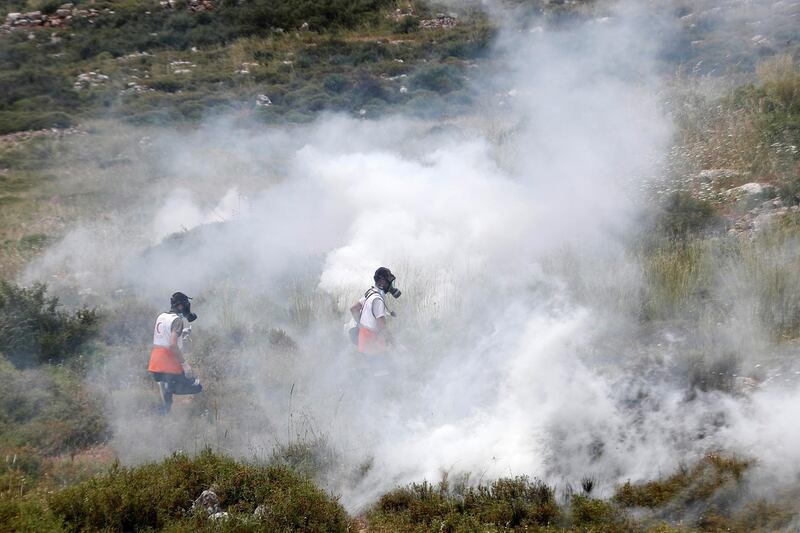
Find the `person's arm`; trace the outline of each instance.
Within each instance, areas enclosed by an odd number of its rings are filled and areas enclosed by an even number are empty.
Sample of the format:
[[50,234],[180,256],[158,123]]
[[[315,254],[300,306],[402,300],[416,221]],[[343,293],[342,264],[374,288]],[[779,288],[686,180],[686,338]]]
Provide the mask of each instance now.
[[382,335],[388,344],[392,344],[393,340],[386,324],[386,310],[384,302],[379,298],[375,298],[372,303],[372,310],[376,320],[377,331],[379,335]]
[[172,323],[170,338],[170,350],[175,354],[182,366],[184,365],[188,366],[185,361],[185,359],[178,342],[183,330],[183,320],[177,317]]
[[360,323],[361,312],[363,308],[363,306],[360,301],[358,301],[353,305],[351,306],[350,310],[351,314],[356,322],[356,323]]

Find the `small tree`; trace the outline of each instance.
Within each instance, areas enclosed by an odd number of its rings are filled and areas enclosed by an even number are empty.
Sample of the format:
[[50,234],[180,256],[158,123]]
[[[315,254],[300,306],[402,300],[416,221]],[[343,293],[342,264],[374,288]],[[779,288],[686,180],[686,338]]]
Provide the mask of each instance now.
[[100,314],[94,309],[83,308],[72,313],[58,310],[58,297],[46,297],[46,285],[37,284],[30,288],[21,287],[2,281],[0,285],[0,351],[18,366],[31,366],[37,364],[52,362],[57,363],[77,355],[87,342],[98,332]]

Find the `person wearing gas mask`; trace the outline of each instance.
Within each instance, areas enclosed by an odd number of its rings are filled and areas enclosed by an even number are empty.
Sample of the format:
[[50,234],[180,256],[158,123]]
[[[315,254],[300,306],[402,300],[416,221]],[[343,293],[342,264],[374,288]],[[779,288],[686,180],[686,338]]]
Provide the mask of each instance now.
[[190,298],[181,292],[175,292],[170,299],[170,310],[161,314],[157,317],[154,329],[153,347],[151,352],[148,369],[154,379],[158,384],[162,402],[160,410],[165,414],[169,412],[172,405],[173,395],[197,394],[203,389],[198,379],[191,378],[191,368],[184,358],[183,349],[184,340],[188,335],[191,327],[184,329],[184,319],[189,322],[196,320],[197,315],[191,312]]
[[392,343],[392,338],[386,326],[386,315],[394,316],[393,312],[387,309],[385,297],[389,294],[398,299],[402,292],[393,286],[396,278],[387,267],[379,267],[374,274],[375,285],[368,290],[363,297],[350,308],[351,313],[357,325],[358,330],[357,343],[358,351],[363,354],[380,354],[385,352]]

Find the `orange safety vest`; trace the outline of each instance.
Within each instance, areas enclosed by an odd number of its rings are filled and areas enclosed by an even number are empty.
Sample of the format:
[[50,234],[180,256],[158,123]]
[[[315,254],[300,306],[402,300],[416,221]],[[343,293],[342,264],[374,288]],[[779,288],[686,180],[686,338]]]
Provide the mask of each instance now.
[[168,347],[154,346],[151,352],[148,369],[150,372],[154,372],[170,374],[183,374],[183,369],[176,355]]
[[365,327],[359,327],[358,348],[358,352],[365,354],[379,354],[385,352],[387,348],[386,342],[384,336]]

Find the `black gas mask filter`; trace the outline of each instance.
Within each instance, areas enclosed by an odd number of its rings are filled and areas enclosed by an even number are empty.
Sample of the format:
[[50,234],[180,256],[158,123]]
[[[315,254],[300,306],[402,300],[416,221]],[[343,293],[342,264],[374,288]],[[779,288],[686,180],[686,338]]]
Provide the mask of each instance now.
[[402,294],[400,290],[393,285],[395,277],[390,278],[392,279],[387,280],[389,284],[385,292],[392,295],[395,298],[399,298]]

